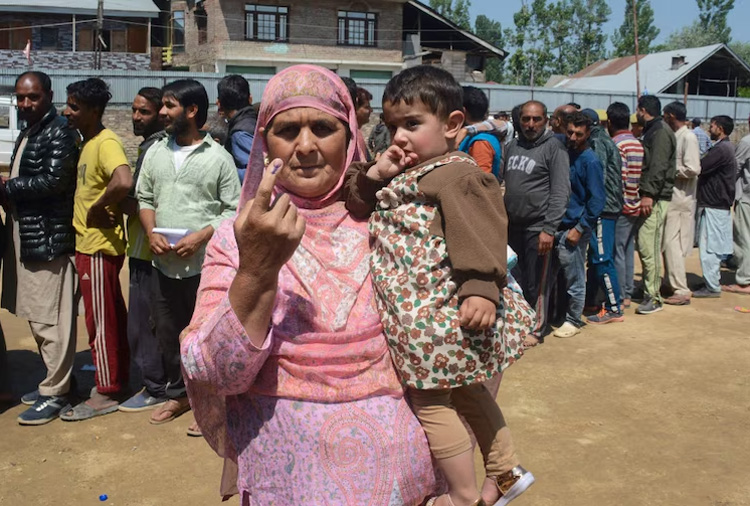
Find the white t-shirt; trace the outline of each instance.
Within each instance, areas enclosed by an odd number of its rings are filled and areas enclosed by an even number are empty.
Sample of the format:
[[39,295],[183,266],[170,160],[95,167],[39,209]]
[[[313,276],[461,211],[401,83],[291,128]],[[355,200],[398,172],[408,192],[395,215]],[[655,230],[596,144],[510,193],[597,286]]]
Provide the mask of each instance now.
[[173,152],[175,168],[178,173],[181,168],[189,154],[199,147],[201,143],[196,144],[187,146],[183,146],[177,145],[175,141],[171,140],[171,145]]

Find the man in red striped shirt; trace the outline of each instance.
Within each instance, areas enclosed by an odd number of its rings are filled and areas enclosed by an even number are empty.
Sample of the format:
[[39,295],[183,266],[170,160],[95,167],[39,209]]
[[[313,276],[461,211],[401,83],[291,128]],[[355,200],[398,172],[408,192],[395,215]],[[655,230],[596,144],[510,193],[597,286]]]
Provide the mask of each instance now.
[[644,149],[640,141],[634,137],[630,129],[630,110],[626,104],[614,101],[607,110],[608,122],[608,130],[620,153],[622,160],[622,178],[624,198],[622,213],[619,217],[616,224],[615,254],[614,259],[624,307],[629,307],[634,288],[634,263],[636,226],[640,211],[640,203],[639,186],[644,156]]

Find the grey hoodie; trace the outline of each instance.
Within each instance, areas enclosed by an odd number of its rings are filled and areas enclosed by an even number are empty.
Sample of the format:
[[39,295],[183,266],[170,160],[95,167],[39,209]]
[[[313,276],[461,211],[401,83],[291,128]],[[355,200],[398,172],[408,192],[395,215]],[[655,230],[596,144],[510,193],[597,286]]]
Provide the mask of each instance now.
[[521,228],[533,231],[543,231],[549,234],[555,234],[566,211],[570,194],[569,157],[565,146],[555,138],[551,131],[547,131],[535,141],[531,142],[522,137],[511,141],[504,153],[503,164],[501,171],[506,185],[505,202],[510,228]]

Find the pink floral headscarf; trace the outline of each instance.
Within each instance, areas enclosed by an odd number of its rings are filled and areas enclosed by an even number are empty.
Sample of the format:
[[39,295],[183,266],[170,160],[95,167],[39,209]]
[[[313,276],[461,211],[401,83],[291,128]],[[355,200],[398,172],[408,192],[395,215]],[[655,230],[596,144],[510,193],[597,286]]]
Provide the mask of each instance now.
[[278,114],[291,109],[302,107],[312,107],[328,114],[342,121],[352,134],[347,149],[346,162],[337,185],[325,194],[313,199],[290,196],[297,207],[308,208],[319,208],[324,207],[337,198],[344,181],[344,174],[353,161],[365,160],[361,147],[365,144],[361,133],[357,127],[356,110],[348,90],[338,75],[324,68],[312,65],[297,65],[283,70],[274,76],[268,83],[264,91],[242,191],[239,208],[254,197],[261,180],[265,166],[271,160],[266,160],[267,146],[261,128],[266,128]]

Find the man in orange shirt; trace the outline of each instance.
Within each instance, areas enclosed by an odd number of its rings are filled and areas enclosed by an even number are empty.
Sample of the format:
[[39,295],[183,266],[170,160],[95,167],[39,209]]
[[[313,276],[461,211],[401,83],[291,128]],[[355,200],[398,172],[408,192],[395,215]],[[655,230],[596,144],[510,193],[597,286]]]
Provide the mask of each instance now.
[[[460,143],[459,150],[469,154],[483,171],[494,174],[500,180],[500,167],[502,159],[502,150],[500,138],[490,132],[483,132],[472,136],[468,136]],[[466,123],[470,125],[483,122],[487,118],[489,109],[489,100],[483,91],[473,86],[463,86],[463,101],[466,118]]]

